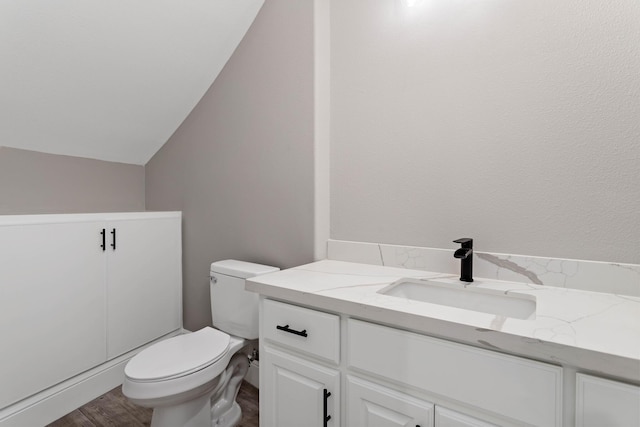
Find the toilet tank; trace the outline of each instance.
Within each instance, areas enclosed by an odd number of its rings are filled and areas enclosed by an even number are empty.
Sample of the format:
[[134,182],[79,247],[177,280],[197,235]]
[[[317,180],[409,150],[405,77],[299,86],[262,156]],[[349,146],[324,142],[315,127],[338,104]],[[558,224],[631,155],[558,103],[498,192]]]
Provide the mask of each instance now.
[[272,272],[277,272],[279,268],[236,260],[224,260],[211,263],[210,274],[210,293],[213,327],[232,335],[248,339],[258,339],[258,294],[245,290],[245,279]]

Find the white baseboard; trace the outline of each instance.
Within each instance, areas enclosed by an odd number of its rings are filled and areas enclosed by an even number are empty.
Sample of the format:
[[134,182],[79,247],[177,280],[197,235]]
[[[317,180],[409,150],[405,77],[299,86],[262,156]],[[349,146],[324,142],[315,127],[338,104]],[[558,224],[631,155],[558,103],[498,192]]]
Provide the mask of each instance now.
[[69,379],[0,410],[0,427],[44,426],[71,412],[81,406],[122,384],[124,377],[124,368],[127,362],[136,354],[143,349],[157,342],[183,332],[179,330],[164,336],[145,345]]

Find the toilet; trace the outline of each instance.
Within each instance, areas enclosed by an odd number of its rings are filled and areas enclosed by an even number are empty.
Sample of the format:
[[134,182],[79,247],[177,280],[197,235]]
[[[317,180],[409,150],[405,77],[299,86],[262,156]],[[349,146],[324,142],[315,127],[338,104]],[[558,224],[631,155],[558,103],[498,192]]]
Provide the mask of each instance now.
[[241,410],[235,400],[242,381],[248,370],[249,362],[245,349],[250,350],[258,336],[258,295],[244,290],[245,279],[280,270],[274,267],[234,260],[212,262],[210,272],[210,294],[213,324],[214,328],[207,326],[197,331],[170,338],[144,349],[130,360],[125,367],[125,377],[122,387],[123,394],[131,401],[140,406],[153,408],[151,427],[232,427],[237,425],[241,418]]

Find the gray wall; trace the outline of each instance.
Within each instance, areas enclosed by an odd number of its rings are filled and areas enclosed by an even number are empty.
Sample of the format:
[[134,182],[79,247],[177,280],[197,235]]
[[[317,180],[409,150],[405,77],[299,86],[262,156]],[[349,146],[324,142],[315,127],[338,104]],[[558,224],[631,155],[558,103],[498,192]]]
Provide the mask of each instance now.
[[484,251],[619,262],[640,263],[640,31],[640,3],[636,0],[542,0],[533,2],[458,0],[421,1],[415,8],[406,8],[401,0],[342,0],[332,2],[331,43],[331,238],[338,239],[447,248],[455,247],[451,240],[464,236],[475,237],[477,249]]
[[67,156],[49,154],[4,147],[0,147],[0,214],[37,214],[145,211],[144,167],[140,166]]
[[313,261],[313,5],[311,1],[285,0],[267,0],[247,34],[211,88],[172,137],[146,166],[146,202],[148,210],[183,210],[184,328],[195,330],[211,323],[208,281],[209,265],[212,261],[233,258],[272,265],[285,268]]

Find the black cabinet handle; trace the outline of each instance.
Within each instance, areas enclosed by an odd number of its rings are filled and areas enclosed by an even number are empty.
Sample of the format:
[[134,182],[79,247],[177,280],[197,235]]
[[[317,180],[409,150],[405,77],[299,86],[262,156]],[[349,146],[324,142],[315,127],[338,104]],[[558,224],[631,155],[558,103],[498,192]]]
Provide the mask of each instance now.
[[106,229],[105,231],[104,227],[100,233],[102,238],[102,243],[100,246],[104,252],[106,249]]
[[306,329],[301,331],[297,331],[289,328],[288,324],[284,326],[277,325],[276,328],[279,330],[304,337],[308,337]]
[[324,391],[323,408],[323,427],[327,427],[328,423],[328,422],[331,418],[331,416],[327,414],[328,410],[328,399],[331,395],[331,394],[325,387]]
[[111,246],[113,249],[114,251],[116,248],[116,230],[115,228],[111,230],[112,237],[112,241]]

